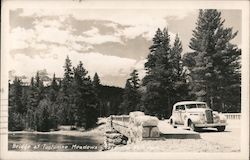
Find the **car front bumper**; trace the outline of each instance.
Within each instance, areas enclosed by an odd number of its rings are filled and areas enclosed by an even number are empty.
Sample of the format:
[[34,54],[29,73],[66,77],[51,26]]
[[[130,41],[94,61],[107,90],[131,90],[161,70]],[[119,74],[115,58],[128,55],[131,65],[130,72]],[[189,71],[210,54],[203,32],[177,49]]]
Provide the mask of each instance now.
[[209,124],[206,123],[202,124],[195,124],[195,127],[205,127],[203,128],[208,127],[214,127],[225,126],[228,124],[226,123],[213,123]]

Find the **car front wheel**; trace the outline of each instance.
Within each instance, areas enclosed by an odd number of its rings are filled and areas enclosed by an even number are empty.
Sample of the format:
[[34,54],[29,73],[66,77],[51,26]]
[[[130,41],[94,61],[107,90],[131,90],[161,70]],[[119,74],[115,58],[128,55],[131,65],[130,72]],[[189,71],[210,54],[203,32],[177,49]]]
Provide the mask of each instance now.
[[220,126],[216,127],[219,132],[221,132],[225,131],[226,126]]
[[197,131],[197,127],[195,127],[195,124],[190,121],[189,126],[192,131]]

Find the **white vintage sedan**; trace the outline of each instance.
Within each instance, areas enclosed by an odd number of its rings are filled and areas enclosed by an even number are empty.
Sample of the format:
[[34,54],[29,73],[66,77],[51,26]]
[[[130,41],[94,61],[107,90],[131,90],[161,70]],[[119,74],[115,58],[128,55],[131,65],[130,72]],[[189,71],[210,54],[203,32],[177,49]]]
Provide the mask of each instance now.
[[184,125],[184,127],[189,127],[192,131],[197,131],[201,128],[206,128],[210,127],[217,128],[218,131],[221,132],[225,130],[227,124],[227,120],[225,116],[222,114],[209,108],[205,102],[189,101],[185,101],[174,104],[172,111],[172,115],[170,118],[170,124],[174,127],[178,126],[179,125]]

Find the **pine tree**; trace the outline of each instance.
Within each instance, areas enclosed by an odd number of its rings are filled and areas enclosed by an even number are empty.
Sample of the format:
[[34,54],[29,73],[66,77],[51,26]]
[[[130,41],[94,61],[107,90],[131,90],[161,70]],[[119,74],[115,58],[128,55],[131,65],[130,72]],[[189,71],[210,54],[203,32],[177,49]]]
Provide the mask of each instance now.
[[172,57],[171,58],[173,62],[173,69],[175,76],[173,79],[175,83],[174,86],[174,94],[173,92],[174,97],[174,101],[179,101],[188,100],[192,98],[194,98],[190,95],[189,94],[189,86],[187,82],[187,75],[183,66],[183,61],[181,55],[181,54],[183,50],[181,41],[178,35],[179,34],[176,34],[174,43],[172,48],[171,49],[171,53]]
[[181,77],[183,71],[183,67],[181,63],[182,63],[181,54],[183,50],[182,48],[182,44],[178,35],[177,33],[175,39],[173,46],[171,50],[171,53],[173,57],[172,60],[173,58],[173,63],[176,75],[176,78],[180,78],[180,75]]
[[100,118],[103,114],[104,113],[102,113],[104,109],[103,106],[103,104],[100,100],[100,93],[102,84],[101,86],[100,81],[100,79],[97,73],[95,73],[93,79],[93,83],[92,81],[94,88],[95,92],[97,96],[97,102],[98,100],[97,104],[98,103],[97,109],[98,107],[98,114]]
[[40,77],[39,72],[37,72],[36,75],[35,80],[36,78],[35,84],[34,82],[35,88],[33,89],[35,89],[38,95],[37,94],[38,98],[38,101],[42,100],[44,97],[44,87],[43,82]]
[[144,65],[145,69],[147,72],[147,76],[144,77],[142,81],[143,85],[146,85],[149,80],[150,82],[151,76],[151,72],[152,70],[155,66],[157,54],[158,53],[157,51],[160,46],[162,46],[163,41],[164,37],[163,32],[159,29],[161,28],[158,28],[155,35],[153,39],[153,43],[152,46],[149,47],[149,50],[150,52],[147,57],[147,61]]
[[140,81],[138,74],[138,72],[135,68],[130,75],[130,80],[129,78],[132,88],[136,90],[139,88],[140,84],[139,85]]
[[27,128],[34,130],[37,130],[38,117],[36,115],[36,111],[40,101],[44,98],[44,94],[43,92],[44,90],[43,83],[40,79],[38,71],[35,78],[35,81],[33,77],[32,76],[28,92],[27,111],[27,117],[26,124]]
[[72,96],[74,92],[72,88],[73,74],[72,64],[71,61],[68,56],[67,56],[65,60],[65,65],[63,66],[64,70],[64,75],[62,81],[62,87],[58,95],[57,102],[56,102],[62,110],[60,117],[61,123],[61,124],[65,124],[69,125],[69,124],[73,125],[73,115],[72,117],[73,109],[73,96]]
[[12,111],[15,112],[22,114],[26,111],[25,106],[23,104],[22,98],[23,94],[22,87],[22,83],[20,79],[16,77],[15,78],[13,82],[13,89],[12,102],[11,106],[12,104]]
[[[170,37],[166,28],[164,28],[162,32],[162,37],[160,43],[154,49],[154,61],[149,59],[153,56],[148,56],[148,62],[154,62],[154,64],[150,66],[151,68],[146,70],[149,70],[143,80],[147,82],[142,84],[146,87],[146,91],[142,97],[142,102],[147,113],[161,117],[163,116],[168,118],[171,114],[172,105],[176,102],[185,98],[178,94],[184,91],[187,87],[185,83],[185,79],[183,76],[183,68],[181,62],[181,57],[182,47],[181,42],[177,34],[175,40],[173,47],[171,47],[170,42]],[[153,38],[156,39],[156,37]],[[155,46],[155,44],[152,45]]]
[[65,65],[63,66],[64,68],[64,74],[62,82],[62,86],[65,93],[67,93],[69,88],[70,88],[73,78],[73,74],[72,65],[71,61],[68,56],[67,56],[65,60]]
[[132,97],[131,95],[132,87],[130,82],[129,79],[127,79],[123,95],[123,100],[119,108],[120,108],[120,114],[129,114],[130,110],[131,112],[132,110],[130,107],[133,105],[131,101],[130,101]]
[[[232,28],[224,28],[223,24],[225,20],[221,20],[221,12],[213,9],[206,10],[200,10],[195,30],[193,30],[193,36],[191,39],[189,47],[194,51],[185,55],[185,63],[189,68],[191,77],[192,91],[196,96],[198,100],[205,101],[214,109],[221,111],[224,106],[240,106],[240,96],[230,93],[233,91],[237,91],[237,93],[240,93],[240,65],[239,61],[241,52],[236,46],[231,44],[230,42],[237,34],[237,32],[233,33]],[[228,103],[233,96],[237,96],[236,101],[232,103]]]
[[23,97],[22,81],[19,78],[15,77],[15,78],[12,85],[8,85],[12,87],[8,87],[12,89],[10,90],[9,91],[9,106],[10,104],[9,110],[8,125],[8,129],[12,131],[19,131],[24,129],[25,127],[25,118],[26,108]]
[[124,91],[123,97],[123,101],[120,106],[121,110],[122,113],[129,114],[129,112],[136,111],[134,110],[139,110],[140,96],[138,90],[140,86],[140,81],[138,76],[138,72],[137,70],[133,70],[131,74],[129,79],[127,79]]
[[[168,61],[168,57],[170,57],[170,39],[166,29],[162,32],[162,37],[160,45],[157,46],[154,51],[154,63],[149,70],[151,72],[148,72],[144,79],[148,79],[146,85],[144,84],[146,88],[146,92],[143,96],[142,98],[143,104],[146,110],[146,113],[153,115],[162,116],[159,114],[164,113],[163,111],[167,106],[166,102],[167,103],[169,103],[169,92],[168,88],[172,88],[168,86],[171,85],[170,81],[169,81],[171,77],[167,77],[169,76],[168,72],[170,63]],[[150,61],[150,57],[148,57],[148,62]]]
[[97,97],[95,92],[94,87],[89,76],[87,76],[87,72],[85,68],[83,66],[82,62],[80,61],[79,65],[75,68],[74,69],[74,78],[73,82],[74,94],[75,115],[75,120],[78,126],[81,126],[86,128],[90,128],[94,126],[96,121],[97,121],[97,113],[98,115],[97,108],[97,103],[98,105]]
[[98,88],[100,85],[100,79],[97,73],[95,73],[93,79],[93,83],[94,87]]
[[53,102],[55,102],[57,97],[59,87],[56,81],[55,73],[54,75],[53,73],[52,83],[51,81],[50,90],[50,94],[49,92],[50,96],[50,100]]
[[50,108],[48,107],[52,105],[49,99],[45,98],[46,99],[41,100],[38,105],[36,110],[35,111],[36,119],[37,131],[49,131],[51,129],[50,125],[51,125],[49,109]]

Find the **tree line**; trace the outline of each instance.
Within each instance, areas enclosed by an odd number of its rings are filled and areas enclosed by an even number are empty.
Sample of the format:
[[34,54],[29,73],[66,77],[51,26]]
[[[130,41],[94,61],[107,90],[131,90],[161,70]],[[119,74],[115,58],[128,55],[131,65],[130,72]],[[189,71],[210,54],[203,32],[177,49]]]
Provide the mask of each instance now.
[[79,64],[75,67],[72,67],[71,61],[68,56],[65,61],[64,70],[64,75],[62,79],[56,79],[55,74],[50,85],[44,86],[38,71],[35,77],[32,77],[29,86],[23,86],[21,80],[17,78],[14,79],[13,84],[10,84],[9,97],[9,130],[21,130],[25,129],[41,131],[48,131],[51,129],[57,129],[58,125],[70,125],[78,127],[83,127],[86,129],[93,127],[98,116],[98,108],[100,105],[100,101],[98,98],[98,89],[100,82],[98,75],[96,73],[92,82],[91,78],[86,74],[88,73],[80,60]]
[[147,57],[147,61],[144,66],[146,71],[145,77],[139,82],[137,69],[130,74],[130,78],[127,80],[123,97],[123,101],[120,106],[125,114],[134,110],[141,110],[149,114],[158,116],[159,118],[163,117],[168,118],[170,117],[173,104],[179,101],[188,100],[196,100],[206,102],[213,109],[222,112],[241,112],[241,66],[240,62],[241,54],[241,50],[234,44],[230,42],[237,34],[237,32],[233,32],[233,28],[228,28],[224,27],[225,20],[222,19],[221,14],[218,10],[211,9],[199,10],[199,14],[195,29],[193,31],[193,36],[190,41],[189,47],[193,52],[183,53],[182,44],[179,36],[176,34],[173,45],[170,44],[171,40],[167,29],[165,28],[162,30],[158,28],[152,40],[153,42],[149,49],[149,53]]
[[63,78],[59,79],[54,75],[50,85],[44,86],[39,73],[32,77],[29,86],[23,86],[21,80],[17,78],[10,85],[9,90],[9,130],[19,130],[28,129],[40,131],[47,131],[51,129],[57,129],[58,125],[70,125],[80,127],[87,129],[95,126],[97,117],[106,116],[113,114],[127,114],[132,111],[138,110],[143,111],[148,114],[157,116],[160,118],[169,118],[171,114],[172,106],[175,102],[186,100],[197,100],[207,102],[211,108],[222,112],[240,112],[241,102],[241,66],[240,62],[241,54],[241,50],[235,45],[230,42],[237,34],[233,29],[224,27],[225,20],[222,19],[221,14],[218,10],[208,9],[204,10],[200,10],[195,29],[193,31],[193,36],[190,41],[189,47],[193,52],[183,53],[182,44],[179,35],[176,33],[173,45],[167,28],[161,29],[158,28],[152,40],[152,44],[149,49],[149,53],[144,67],[146,71],[146,74],[141,81],[137,70],[133,70],[130,74],[126,82],[124,89],[118,87],[106,86],[102,85],[97,72],[94,76],[92,81],[88,74],[81,61],[76,67],[72,67],[71,61],[68,56],[65,61]]

